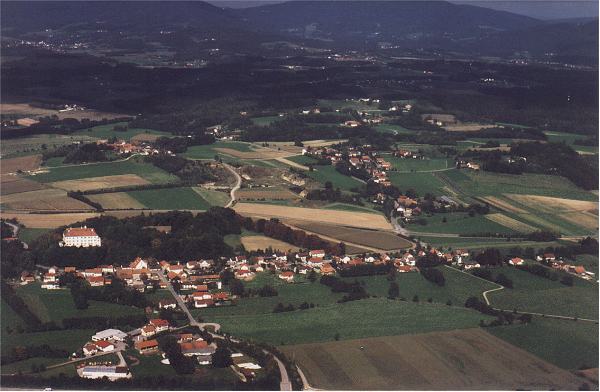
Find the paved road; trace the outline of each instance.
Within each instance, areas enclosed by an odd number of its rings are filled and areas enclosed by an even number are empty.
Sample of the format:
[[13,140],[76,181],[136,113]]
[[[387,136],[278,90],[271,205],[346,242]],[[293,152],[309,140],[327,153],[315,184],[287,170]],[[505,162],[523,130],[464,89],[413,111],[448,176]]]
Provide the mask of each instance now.
[[[182,299],[175,291],[169,281],[168,281],[161,270],[158,274],[162,281],[166,283],[168,289],[180,307],[185,313],[190,321],[190,325],[197,327],[202,330],[207,326],[213,326],[216,333],[220,329],[220,325],[216,323],[199,323],[193,316],[189,310],[186,303]],[[277,363],[279,368],[281,378],[280,389],[283,391],[291,391],[292,388],[287,371],[282,361],[273,354],[266,350],[262,350],[267,354],[271,354]],[[208,331],[213,337],[223,339],[225,338],[223,336]],[[240,342],[232,339],[230,339],[235,342]]]
[[225,206],[226,208],[231,207],[235,204],[236,201],[235,192],[240,189],[242,180],[241,176],[237,173],[233,167],[226,163],[222,163],[226,169],[228,169],[236,178],[236,183],[232,189],[231,188],[230,195],[231,199],[227,205]]

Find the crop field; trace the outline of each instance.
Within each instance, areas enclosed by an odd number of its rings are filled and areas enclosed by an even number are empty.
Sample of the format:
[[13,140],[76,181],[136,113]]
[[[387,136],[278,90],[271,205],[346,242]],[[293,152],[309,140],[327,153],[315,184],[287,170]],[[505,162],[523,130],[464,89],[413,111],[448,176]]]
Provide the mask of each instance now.
[[566,212],[569,211],[583,211],[598,210],[598,201],[592,201],[576,200],[564,198],[549,197],[523,194],[505,194],[506,197],[538,211],[548,213],[554,213],[562,211]]
[[455,331],[422,333],[416,335],[392,336],[315,344],[309,344],[280,347],[284,352],[298,363],[313,387],[326,390],[483,390],[576,389],[582,381],[574,375],[534,356],[480,329],[467,329]]
[[349,190],[363,186],[363,183],[356,179],[352,177],[344,175],[340,173],[336,170],[334,166],[330,165],[325,166],[319,165],[314,167],[315,170],[307,173],[306,174],[313,179],[321,183],[321,184],[325,184],[327,181],[331,182],[334,188],[339,188],[342,190]]
[[14,173],[18,171],[31,171],[36,169],[41,165],[42,155],[29,155],[27,156],[19,157],[15,158],[3,159],[0,160],[0,173],[3,174]]
[[79,222],[101,215],[97,213],[72,213],[50,214],[36,214],[1,211],[0,216],[5,219],[15,218],[22,224],[29,228],[46,228],[50,229],[72,224],[78,222]]
[[210,204],[203,199],[200,195],[191,188],[187,187],[171,188],[131,191],[126,193],[148,208],[160,210],[205,210],[210,208]]
[[235,158],[244,159],[270,159],[283,158],[294,154],[282,150],[278,150],[270,148],[264,147],[253,146],[248,151],[237,148],[221,147],[215,147],[214,150],[221,153],[231,156]]
[[322,207],[326,209],[337,210],[347,211],[364,212],[376,214],[381,214],[381,212],[370,208],[366,206],[362,206],[351,204],[344,203],[340,202],[335,202]]
[[64,318],[75,317],[87,317],[103,315],[122,316],[138,313],[143,313],[142,309],[129,306],[115,304],[108,302],[89,301],[89,308],[82,310],[76,308],[69,290],[65,289],[59,290],[47,290],[43,289],[36,283],[32,283],[16,289],[17,294],[22,298],[32,312],[34,312],[43,322],[54,321],[60,324]]
[[514,205],[510,201],[494,196],[487,196],[485,197],[481,197],[482,200],[494,207],[503,211],[505,211],[519,214],[522,213],[526,213],[527,211]]
[[241,242],[244,246],[247,251],[266,250],[264,249],[271,248],[277,250],[286,251],[290,250],[294,252],[298,252],[299,248],[286,242],[275,239],[266,236],[259,235],[255,236],[245,236],[241,237]]
[[459,189],[463,192],[472,196],[497,196],[501,194],[521,194],[573,199],[591,201],[597,201],[597,197],[590,192],[583,191],[565,178],[558,176],[526,173],[518,175],[495,173],[481,171],[477,172],[462,170],[452,170],[437,174],[445,177]]
[[75,133],[72,135],[79,136],[87,136],[102,139],[109,139],[115,137],[118,139],[130,141],[139,140],[137,141],[148,140],[137,136],[144,135],[150,135],[154,141],[157,137],[164,136],[170,136],[171,134],[150,129],[136,128],[129,128],[123,132],[113,130],[115,126],[127,126],[127,122],[121,122],[117,123],[107,124],[93,127],[88,130],[82,130]]
[[98,203],[105,209],[141,209],[145,208],[145,206],[125,192],[116,192],[112,193],[106,193],[91,195],[86,196],[94,202]]
[[234,208],[237,212],[243,215],[255,216],[274,217],[283,219],[302,220],[310,222],[326,223],[336,225],[344,225],[353,227],[386,230],[390,230],[391,226],[382,215],[377,215],[369,213],[357,212],[324,210],[311,208],[291,207],[253,203],[237,203]]
[[532,323],[524,325],[518,324],[487,329],[490,333],[541,358],[555,365],[568,370],[577,370],[583,368],[598,368],[598,324],[565,320],[550,319],[538,317],[534,317]]
[[137,175],[152,183],[163,183],[176,181],[177,177],[168,173],[141,159],[136,158],[132,158],[126,161],[110,162],[93,164],[70,166],[49,169],[49,171],[31,176],[29,178],[36,181],[44,183],[91,178],[105,176],[109,176],[130,174]]
[[87,204],[67,196],[66,192],[58,189],[45,189],[8,195],[2,197],[2,203],[11,209],[16,210],[47,211],[83,211],[92,210],[93,208]]
[[292,225],[311,232],[325,236],[334,238],[340,241],[348,242],[356,244],[383,250],[403,249],[411,247],[411,243],[391,232],[372,230],[362,230],[350,227],[323,224],[301,221],[288,221]]
[[496,233],[511,234],[517,232],[514,229],[501,224],[488,218],[488,215],[476,215],[472,217],[467,213],[456,212],[454,213],[440,213],[429,217],[425,217],[427,224],[423,225],[416,223],[409,224],[408,229],[417,233],[421,232],[430,233],[443,233],[466,234],[489,233]]
[[518,233],[525,233],[523,234],[530,233],[537,230],[535,227],[529,225],[500,213],[489,214],[485,215],[485,219],[486,218],[492,221],[510,229]]
[[25,192],[40,190],[45,188],[45,186],[36,182],[18,176],[6,174],[8,175],[0,175],[0,195],[4,196],[7,195]]
[[588,282],[578,278],[574,278],[574,287],[565,286],[558,281],[553,281],[507,266],[495,271],[505,275],[513,281],[514,288],[496,291],[489,294],[488,298],[493,306],[505,309],[514,309],[545,314],[553,314],[571,317],[598,319],[598,283]]
[[272,313],[272,307],[267,313],[261,314],[210,316],[203,316],[204,312],[200,310],[200,315],[208,321],[220,323],[224,331],[233,335],[278,345],[333,341],[337,333],[340,339],[355,339],[368,337],[418,333],[476,327],[482,319],[486,320],[490,318],[470,309],[451,307],[445,305],[429,303],[418,303],[380,298],[365,299],[337,304],[317,306],[311,309],[279,313]]
[[242,200],[259,200],[263,199],[282,200],[292,200],[297,199],[300,197],[287,189],[276,187],[271,188],[247,188],[241,189],[236,193],[236,197]]
[[[424,196],[427,192],[437,196],[449,193],[444,190],[444,183],[442,182],[431,173],[402,173],[390,171],[388,174],[390,181],[403,192],[409,189],[414,189],[419,196]],[[455,170],[445,171],[444,173],[454,172]]]
[[149,181],[134,174],[126,174],[122,175],[118,175],[95,177],[72,180],[59,181],[50,183],[53,187],[70,191],[83,191],[99,189],[114,188],[127,186],[144,185],[149,184]]
[[215,190],[207,189],[200,187],[191,187],[197,193],[212,206],[225,206],[230,201],[230,197],[229,192],[224,192]]

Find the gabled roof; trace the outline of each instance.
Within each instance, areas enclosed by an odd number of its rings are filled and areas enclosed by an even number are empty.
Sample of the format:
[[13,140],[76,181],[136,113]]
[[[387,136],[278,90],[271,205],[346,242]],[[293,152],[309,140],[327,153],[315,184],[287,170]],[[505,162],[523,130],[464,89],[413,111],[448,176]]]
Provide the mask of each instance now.
[[65,237],[72,237],[93,236],[97,236],[95,229],[91,228],[83,227],[79,227],[81,228],[69,228],[65,229],[64,233],[63,233]]

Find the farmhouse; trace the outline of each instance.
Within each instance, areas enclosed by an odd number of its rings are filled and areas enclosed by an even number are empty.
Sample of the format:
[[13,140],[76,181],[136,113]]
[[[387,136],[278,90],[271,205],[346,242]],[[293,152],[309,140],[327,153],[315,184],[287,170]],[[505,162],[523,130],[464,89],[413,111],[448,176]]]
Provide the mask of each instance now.
[[294,278],[294,273],[291,271],[284,271],[286,272],[282,272],[277,276],[281,279],[287,282],[292,282]]
[[112,340],[123,341],[127,336],[127,334],[117,329],[108,329],[101,331],[92,336],[92,340],[96,342],[96,341],[107,340]]
[[60,246],[75,247],[97,247],[101,246],[101,240],[93,228],[87,228],[87,226],[77,228],[67,228],[63,233],[63,240],[59,244]]
[[523,259],[518,257],[515,257],[510,259],[508,261],[509,266],[510,265],[514,265],[514,266],[518,265],[522,265],[524,264],[524,260]]
[[136,350],[141,354],[151,353],[157,351],[158,349],[158,343],[156,339],[151,339],[153,340],[142,341],[136,342],[135,345]]

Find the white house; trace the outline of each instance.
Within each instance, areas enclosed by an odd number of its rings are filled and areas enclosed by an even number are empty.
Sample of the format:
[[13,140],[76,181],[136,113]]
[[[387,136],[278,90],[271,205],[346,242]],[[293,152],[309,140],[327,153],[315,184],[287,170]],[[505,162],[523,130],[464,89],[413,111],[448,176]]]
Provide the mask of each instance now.
[[67,228],[63,233],[63,240],[60,244],[61,246],[74,247],[97,247],[101,246],[101,241],[100,237],[96,234],[95,229],[85,226],[78,228]]
[[124,332],[117,329],[105,329],[107,330],[100,331],[91,337],[93,341],[110,340],[124,341],[124,340],[127,336],[128,335]]

